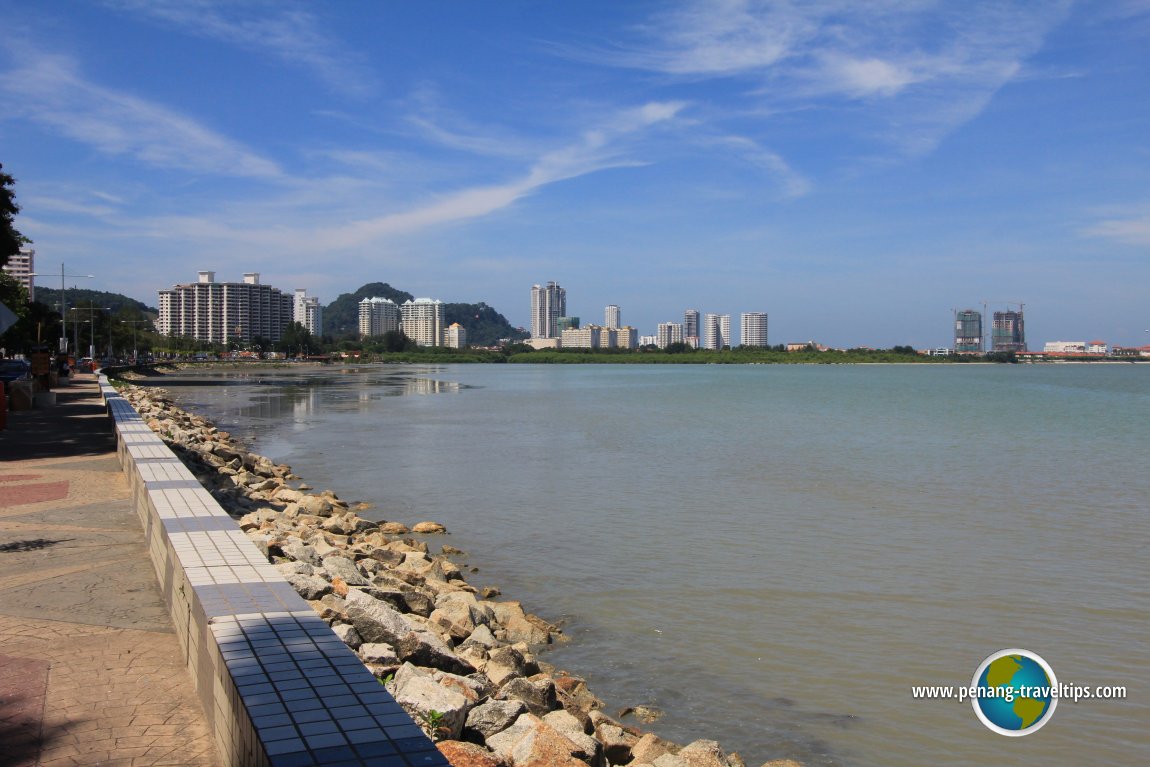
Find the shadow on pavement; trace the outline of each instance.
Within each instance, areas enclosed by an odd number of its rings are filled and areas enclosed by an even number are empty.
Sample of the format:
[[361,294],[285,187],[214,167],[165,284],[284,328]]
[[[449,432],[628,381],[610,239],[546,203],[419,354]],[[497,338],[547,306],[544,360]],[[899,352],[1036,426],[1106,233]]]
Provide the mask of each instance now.
[[57,401],[56,406],[22,411],[12,411],[7,414],[7,428],[0,432],[0,462],[48,458],[98,455],[116,451],[116,445],[112,422],[108,417],[94,377],[90,375],[82,375],[69,385],[56,389]]

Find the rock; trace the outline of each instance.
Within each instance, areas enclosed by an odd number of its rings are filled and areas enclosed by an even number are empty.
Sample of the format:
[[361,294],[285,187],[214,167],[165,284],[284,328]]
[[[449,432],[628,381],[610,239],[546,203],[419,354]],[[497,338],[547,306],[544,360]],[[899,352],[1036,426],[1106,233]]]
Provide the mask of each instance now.
[[[513,741],[509,750],[510,761],[517,767],[586,767],[587,761],[579,755],[584,753],[581,747],[540,719],[529,714],[523,714],[514,726],[496,736],[491,740],[499,740],[517,728],[522,721],[527,720],[523,733]],[[495,752],[502,754],[504,749],[492,747]]]
[[[458,740],[472,704],[461,694],[439,684],[426,672],[408,663],[404,663],[397,672],[393,681],[388,687],[395,699],[433,739]],[[432,712],[438,712],[438,729],[433,732]]]
[[309,564],[316,567],[322,566],[322,562],[314,547],[306,545],[298,539],[294,538],[281,545],[281,549],[285,556],[291,559]]
[[469,735],[475,735],[484,740],[506,729],[528,710],[522,701],[514,700],[503,701],[493,700],[475,707],[469,712],[465,725],[465,733]]
[[520,602],[515,601],[505,602],[483,602],[494,611],[497,619],[506,632],[508,641],[513,642],[525,642],[530,645],[541,645],[550,643],[551,639],[550,631],[543,627],[547,625],[535,616],[530,616],[524,611]]
[[762,767],[804,767],[801,763],[791,759],[779,759],[777,760],[772,760],[763,764]]
[[275,565],[276,569],[284,576],[295,574],[302,575],[314,575],[315,569],[311,565],[305,562],[292,560],[280,563]]
[[365,642],[383,642],[398,648],[399,640],[413,631],[412,625],[398,612],[390,606],[360,591],[353,590],[348,593],[346,600],[346,609],[349,619]]
[[394,645],[401,659],[420,666],[438,669],[454,673],[468,674],[476,670],[456,656],[444,641],[429,631],[412,630],[396,641]]
[[323,558],[322,567],[330,576],[341,578],[346,584],[354,586],[367,586],[372,585],[358,568],[353,561],[337,554],[333,554]]
[[558,707],[554,683],[549,679],[540,676],[533,679],[528,679],[520,677],[510,679],[501,688],[498,696],[502,699],[516,699],[524,702],[532,714],[541,717]]
[[620,725],[604,721],[595,726],[595,737],[602,745],[604,755],[610,764],[625,764],[632,760],[632,749],[639,742],[639,737],[625,729]]
[[439,523],[431,521],[424,521],[416,524],[411,528],[411,532],[419,534],[446,534],[447,530],[445,526]]
[[638,706],[627,707],[619,711],[618,716],[621,718],[632,715],[641,722],[646,724],[650,724],[656,721],[663,716],[663,711],[657,707],[649,705],[636,705]]
[[394,666],[400,665],[400,660],[394,649],[391,645],[384,643],[365,643],[358,646],[357,655],[366,663]]
[[333,631],[351,650],[356,650],[362,646],[362,639],[352,624],[338,623],[332,626]]
[[488,661],[484,668],[485,672],[495,685],[501,686],[512,679],[526,676],[528,672],[528,666],[525,658],[520,651],[512,647],[504,646],[488,651]]
[[507,763],[497,755],[480,745],[462,741],[447,740],[436,743],[436,747],[452,767],[506,767]]
[[384,522],[379,524],[379,531],[385,535],[404,535],[409,533],[412,531],[405,525],[398,522]]
[[477,645],[486,649],[492,649],[498,647],[500,643],[495,638],[490,629],[485,625],[480,625],[461,643],[460,647],[465,647],[469,645]]
[[321,523],[321,528],[327,531],[343,535],[350,535],[356,533],[358,522],[367,522],[357,517],[349,514],[333,515]]
[[696,740],[683,748],[676,756],[688,767],[729,767],[726,755],[718,742],[711,740]]
[[585,680],[565,674],[558,674],[554,679],[560,700],[565,709],[572,709],[586,715],[597,711],[603,707],[603,701],[590,692],[586,685]]
[[484,587],[480,590],[481,597],[486,600],[502,595],[501,590],[497,587],[490,586]]
[[287,574],[284,579],[306,600],[318,600],[324,595],[330,593],[333,589],[332,584],[320,577],[313,575]]
[[404,557],[402,553],[383,548],[376,548],[370,552],[369,556],[374,560],[386,565],[394,567],[403,561]]
[[430,621],[439,625],[446,629],[455,641],[460,642],[464,640],[476,629],[477,625],[483,625],[489,620],[489,616],[482,611],[477,604],[469,604],[463,600],[445,599],[436,599],[437,608],[428,616]]
[[448,544],[444,544],[441,548],[442,555],[462,555],[466,552],[458,548]]
[[602,746],[598,740],[585,732],[580,721],[566,711],[558,710],[548,713],[543,717],[543,721],[576,745],[578,749],[574,755],[583,760],[593,764],[600,764],[602,760]]
[[631,748],[632,761],[636,763],[649,763],[654,764],[657,759],[664,755],[673,755],[681,749],[677,744],[659,737],[652,733],[646,733]]
[[305,495],[297,501],[300,513],[312,515],[320,517],[331,517],[333,508],[331,502],[327,497],[310,495]]

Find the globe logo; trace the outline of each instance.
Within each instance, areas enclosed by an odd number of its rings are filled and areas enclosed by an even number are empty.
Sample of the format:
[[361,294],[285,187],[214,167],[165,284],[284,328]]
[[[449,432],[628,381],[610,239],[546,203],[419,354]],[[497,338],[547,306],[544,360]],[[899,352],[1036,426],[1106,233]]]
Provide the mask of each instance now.
[[1024,649],[1014,648],[996,652],[985,659],[974,674],[972,685],[977,691],[977,695],[972,695],[972,703],[975,713],[985,726],[999,734],[1016,737],[1030,734],[1038,730],[1051,719],[1058,701],[1056,676],[1048,663],[1037,654]]

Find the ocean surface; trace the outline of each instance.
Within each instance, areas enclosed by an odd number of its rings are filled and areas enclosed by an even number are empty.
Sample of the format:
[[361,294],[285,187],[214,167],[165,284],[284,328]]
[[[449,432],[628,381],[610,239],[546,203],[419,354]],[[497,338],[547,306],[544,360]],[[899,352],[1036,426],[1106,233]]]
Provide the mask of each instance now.
[[[556,366],[370,366],[176,374],[159,381],[185,407],[208,416],[261,453],[291,465],[309,484],[376,507],[365,515],[410,523],[430,518],[448,525],[450,543],[466,551],[472,585],[494,585],[549,620],[563,620],[572,642],[544,655],[545,659],[586,678],[612,714],[624,706],[648,703],[667,712],[651,729],[675,740],[716,739],[754,765],[789,756],[809,765],[894,766],[1150,764],[1150,365]],[[1126,700],[1061,701],[1048,725],[1026,737],[1005,738],[983,727],[968,702],[913,699],[914,685],[968,685],[982,659],[1007,647],[1040,653],[1064,684],[1126,686]]]

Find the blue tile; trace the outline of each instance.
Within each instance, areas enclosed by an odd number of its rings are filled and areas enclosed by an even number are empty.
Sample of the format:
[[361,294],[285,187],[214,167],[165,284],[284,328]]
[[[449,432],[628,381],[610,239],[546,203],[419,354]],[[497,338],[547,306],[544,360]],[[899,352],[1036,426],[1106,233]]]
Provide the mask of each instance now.
[[[280,755],[296,754],[303,752],[310,759],[310,755],[307,755],[303,741],[299,739],[293,740],[283,740],[263,743],[264,750],[270,757]],[[278,760],[273,763],[279,766],[280,762]],[[304,764],[312,764],[310,761]]]
[[351,747],[344,745],[329,747],[322,747],[314,750],[314,754],[321,763],[325,765],[349,761],[359,762],[357,756]]
[[410,716],[402,712],[398,714],[375,715],[373,717],[380,726],[387,728],[395,728],[401,726],[413,724]]
[[324,734],[307,737],[305,740],[309,748],[314,750],[337,746],[342,746],[347,745],[347,740],[342,734],[336,733]]
[[390,739],[399,753],[405,754],[428,750],[428,746],[435,748],[431,744],[431,738],[424,735],[420,737],[394,738]]
[[259,682],[253,682],[248,684],[242,683],[236,679],[237,689],[241,696],[246,697],[260,694],[271,693],[275,691],[275,687],[271,684],[265,681]]
[[[388,744],[388,748],[394,751],[390,744],[390,740],[382,729],[376,728],[370,729],[352,729],[349,731],[345,731],[345,735],[348,740],[354,744],[384,743]],[[341,723],[341,725],[346,725],[346,723]]]
[[289,725],[285,726],[272,727],[259,729],[258,735],[262,742],[269,742],[292,739],[298,740],[300,734],[295,727]]
[[335,722],[328,720],[300,723],[299,728],[300,733],[306,737],[314,735],[325,734],[339,732],[339,728]]
[[364,707],[356,705],[351,705],[339,707],[333,707],[330,701],[324,701],[329,704],[328,706],[333,718],[340,719],[358,717],[365,717],[371,713]]
[[[406,743],[412,744],[417,743],[426,743],[430,741],[419,727],[413,724],[400,727],[385,727],[386,731],[402,752],[409,749],[401,744]],[[409,745],[411,750],[416,750],[415,745]]]
[[324,708],[319,709],[298,711],[293,711],[291,715],[294,721],[300,723],[322,721],[331,721],[330,713]]
[[251,711],[256,707],[265,705],[281,703],[279,697],[273,693],[266,693],[249,696],[242,696],[245,706]]
[[261,705],[247,706],[248,714],[254,717],[286,713],[287,710],[283,704],[277,700],[275,703]]
[[369,742],[365,741],[354,746],[356,751],[362,758],[384,757],[396,754],[397,752],[393,744],[388,741],[377,741]]
[[269,751],[268,754],[271,767],[315,767],[317,763],[312,755],[307,751],[273,754]]
[[289,725],[291,724],[291,718],[285,713],[281,713],[265,716],[252,716],[252,724],[258,729]]
[[347,718],[339,717],[335,720],[339,722],[340,727],[346,732],[364,730],[369,729],[375,731],[383,732],[375,719],[369,716]]
[[291,702],[295,702],[309,699],[318,702],[319,697],[311,687],[288,690],[281,690],[281,697],[286,701]]

